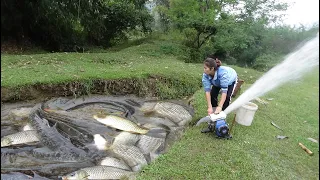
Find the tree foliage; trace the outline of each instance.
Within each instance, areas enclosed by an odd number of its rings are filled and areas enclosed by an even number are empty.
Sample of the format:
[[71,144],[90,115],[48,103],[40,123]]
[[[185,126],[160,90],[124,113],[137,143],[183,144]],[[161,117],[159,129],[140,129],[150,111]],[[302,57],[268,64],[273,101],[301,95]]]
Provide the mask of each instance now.
[[29,1],[7,0],[2,0],[1,3],[1,26],[1,36],[6,38],[10,37],[20,41],[24,36],[47,47],[52,50],[58,50],[63,51],[74,50],[75,47],[87,44],[110,46],[112,39],[123,36],[126,31],[140,27],[145,32],[150,31],[150,24],[152,18],[148,11],[144,6],[146,0],[73,0],[66,1],[62,0],[33,0]]
[[185,61],[190,62],[197,62],[202,61],[204,57],[210,53],[218,52],[224,56],[226,62],[246,66],[254,66],[257,59],[259,56],[270,57],[264,54],[271,53],[282,54],[287,53],[302,40],[294,36],[300,35],[297,31],[288,27],[279,28],[278,26],[271,26],[279,23],[284,15],[279,12],[284,12],[288,7],[286,3],[282,3],[275,0],[168,0],[165,6],[160,4],[157,10],[168,18],[172,29],[177,29],[186,36],[182,42],[186,47],[189,58]]

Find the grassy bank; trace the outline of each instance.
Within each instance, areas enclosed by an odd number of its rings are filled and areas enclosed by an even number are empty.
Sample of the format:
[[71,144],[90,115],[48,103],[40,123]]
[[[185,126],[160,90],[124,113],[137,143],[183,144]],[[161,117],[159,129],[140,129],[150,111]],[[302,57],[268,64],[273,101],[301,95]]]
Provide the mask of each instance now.
[[[156,41],[125,48],[115,49],[97,53],[56,53],[17,55],[2,54],[1,57],[1,87],[9,88],[9,93],[18,94],[25,91],[20,89],[28,89],[29,86],[36,85],[51,85],[67,83],[76,81],[82,83],[84,87],[89,87],[87,94],[91,93],[91,89],[92,81],[97,79],[106,80],[133,79],[143,79],[151,77],[163,77],[163,80],[157,81],[155,90],[157,95],[164,99],[167,98],[180,98],[191,95],[201,86],[202,64],[187,64],[180,60],[178,60],[168,52],[172,52],[172,44]],[[262,74],[255,71],[242,68],[235,67],[242,79],[246,78],[248,82],[251,82]]]
[[[319,74],[317,70],[305,76],[303,81],[287,84],[267,94],[264,98],[275,98],[266,105],[258,104],[259,108],[255,115],[253,124],[248,127],[238,125],[234,126],[233,140],[222,140],[216,139],[210,134],[201,134],[200,130],[205,127],[205,123],[198,127],[190,125],[186,130],[184,135],[180,141],[175,143],[167,154],[161,155],[155,162],[148,166],[139,174],[138,179],[319,179],[319,163],[318,144],[309,141],[305,138],[311,137],[318,140],[319,134],[318,128],[319,122],[318,112],[319,108]],[[94,53],[60,53],[25,55],[1,55],[1,86],[14,89],[29,86],[35,84],[42,84],[46,85],[66,82],[102,79],[145,78],[151,75],[159,75],[173,79],[169,86],[159,86],[160,90],[169,97],[175,96],[191,84],[195,87],[199,87],[195,92],[193,102],[196,114],[193,122],[206,115],[206,110],[203,91],[200,87],[203,69],[202,64],[186,64],[167,53],[168,46],[160,42],[151,42],[122,49],[118,51]],[[246,88],[263,74],[254,70],[231,66],[236,69],[241,79],[245,80],[244,88]],[[314,156],[309,156],[298,146],[298,142],[302,143],[314,152]],[[283,128],[283,133],[271,125],[271,120]],[[284,135],[290,138],[282,140],[275,139],[276,135]],[[230,114],[226,119],[230,124],[234,114]]]

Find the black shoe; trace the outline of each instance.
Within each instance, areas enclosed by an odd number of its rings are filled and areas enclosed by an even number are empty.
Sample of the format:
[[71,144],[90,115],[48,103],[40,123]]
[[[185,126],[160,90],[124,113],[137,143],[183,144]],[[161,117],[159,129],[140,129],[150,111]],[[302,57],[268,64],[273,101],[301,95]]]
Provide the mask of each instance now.
[[204,128],[206,129],[201,130],[201,133],[206,133],[211,132],[213,131],[209,128]]

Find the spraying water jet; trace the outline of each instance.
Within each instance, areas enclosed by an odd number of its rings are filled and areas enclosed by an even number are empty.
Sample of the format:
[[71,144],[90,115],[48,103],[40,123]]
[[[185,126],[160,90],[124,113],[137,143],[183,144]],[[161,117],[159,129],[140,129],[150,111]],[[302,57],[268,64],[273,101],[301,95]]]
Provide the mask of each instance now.
[[312,39],[307,42],[299,49],[287,55],[283,62],[277,65],[270,70],[255,82],[253,85],[237,98],[238,99],[225,109],[225,113],[228,114],[242,106],[244,104],[254,99],[259,97],[281,85],[289,81],[295,80],[300,78],[305,73],[310,71],[314,67],[319,65],[319,32],[316,37]]

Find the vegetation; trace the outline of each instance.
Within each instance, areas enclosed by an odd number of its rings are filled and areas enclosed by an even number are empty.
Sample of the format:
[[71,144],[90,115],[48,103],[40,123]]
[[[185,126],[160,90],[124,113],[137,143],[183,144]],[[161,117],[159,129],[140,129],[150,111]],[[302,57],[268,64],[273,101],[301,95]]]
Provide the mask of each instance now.
[[212,0],[154,0],[150,1],[144,0],[135,1],[131,0],[96,0],[92,1],[74,0],[66,2],[59,0],[47,1],[43,0],[37,1],[13,1],[3,0],[1,8],[1,33],[3,46],[12,41],[16,45],[24,44],[27,49],[31,46],[37,46],[50,52],[87,52],[96,47],[110,47],[121,44],[126,44],[135,37],[147,38],[151,35],[159,33],[166,33],[171,36],[177,35],[169,42],[174,43],[174,53],[186,62],[201,62],[208,54],[219,53],[225,63],[246,67],[252,67],[258,70],[265,71],[273,67],[280,59],[291,51],[307,38],[314,36],[318,31],[318,23],[311,28],[306,29],[304,26],[292,27],[281,25],[281,19],[288,6],[287,4],[269,0],[224,0],[220,1]]
[[[150,1],[142,0],[97,0],[89,1],[77,0],[67,1],[57,0],[47,1],[43,0],[33,1],[2,0],[1,5],[1,39],[2,43],[1,64],[1,94],[12,93],[19,97],[23,94],[25,89],[32,91],[32,86],[45,87],[63,86],[67,83],[82,84],[85,94],[95,93],[102,85],[96,81],[106,81],[124,83],[130,83],[134,89],[145,91],[153,90],[160,99],[175,99],[193,96],[191,103],[195,109],[195,115],[180,141],[175,143],[167,153],[161,156],[150,165],[143,168],[137,179],[318,179],[319,157],[318,144],[306,140],[309,136],[318,140],[319,110],[319,71],[312,71],[301,81],[287,84],[265,95],[262,99],[273,98],[267,105],[260,104],[252,125],[248,127],[235,124],[232,140],[217,140],[210,134],[201,134],[200,130],[205,127],[205,123],[198,127],[193,126],[198,119],[206,115],[205,100],[201,87],[202,61],[207,54],[216,53],[221,55],[223,64],[234,68],[241,79],[245,80],[242,91],[246,89],[265,72],[284,59],[282,58],[305,40],[313,37],[318,31],[318,24],[310,28],[281,26],[281,16],[273,14],[277,11],[283,11],[287,8],[286,4],[280,4],[270,0],[159,0]],[[308,156],[298,145],[299,141],[314,152],[314,156]],[[276,135],[286,135],[288,139],[281,140],[275,139]],[[272,126],[271,121],[283,128],[283,132]],[[234,114],[229,114],[227,120],[230,125]],[[145,5],[154,6],[151,14]],[[150,78],[155,86],[148,86]]]
[[144,32],[150,31],[151,16],[148,12],[144,5],[147,0],[141,0],[137,1],[127,0],[108,1],[100,0],[89,1],[83,0],[74,0],[68,1],[58,0],[48,1],[44,0],[36,1],[21,1],[15,0],[11,1],[5,0],[1,2],[1,31],[2,41],[13,40],[20,42],[26,40],[30,40],[35,43],[40,45],[50,51],[83,51],[86,45],[92,45],[108,47],[123,37],[125,32],[139,27]]

